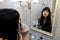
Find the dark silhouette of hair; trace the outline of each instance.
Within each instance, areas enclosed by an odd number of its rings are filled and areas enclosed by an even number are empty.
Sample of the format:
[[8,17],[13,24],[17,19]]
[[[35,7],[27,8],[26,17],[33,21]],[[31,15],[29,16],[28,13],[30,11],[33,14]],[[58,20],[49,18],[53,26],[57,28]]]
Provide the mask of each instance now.
[[[41,13],[41,18],[39,18],[39,22],[38,22],[41,27],[42,25],[42,28],[43,30],[46,29],[46,31],[51,32],[51,12],[49,7],[45,7],[45,9],[44,7]],[[47,10],[49,13],[49,14],[46,18],[46,28],[43,27],[44,26],[43,23],[44,18],[43,13],[43,12]]]
[[9,40],[17,40],[17,32],[18,24],[19,16],[20,16],[18,12],[16,10],[12,9],[0,9],[0,37],[3,37]]

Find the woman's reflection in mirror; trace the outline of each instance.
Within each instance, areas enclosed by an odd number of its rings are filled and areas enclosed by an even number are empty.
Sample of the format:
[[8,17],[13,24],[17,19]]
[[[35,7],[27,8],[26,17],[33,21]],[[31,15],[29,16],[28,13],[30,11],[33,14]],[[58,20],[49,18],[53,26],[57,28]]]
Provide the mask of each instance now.
[[38,29],[42,29],[43,30],[51,33],[52,27],[52,25],[51,20],[52,22],[51,17],[51,12],[49,7],[45,7],[45,9],[44,7],[41,13],[41,16],[38,21],[38,26],[39,24]]

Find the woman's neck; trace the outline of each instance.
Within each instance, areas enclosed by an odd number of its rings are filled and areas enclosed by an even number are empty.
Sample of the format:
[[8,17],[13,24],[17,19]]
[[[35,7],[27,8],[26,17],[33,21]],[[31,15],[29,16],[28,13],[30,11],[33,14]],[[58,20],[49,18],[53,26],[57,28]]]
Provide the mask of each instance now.
[[45,20],[47,17],[44,17]]
[[43,22],[45,25],[47,17],[45,17]]

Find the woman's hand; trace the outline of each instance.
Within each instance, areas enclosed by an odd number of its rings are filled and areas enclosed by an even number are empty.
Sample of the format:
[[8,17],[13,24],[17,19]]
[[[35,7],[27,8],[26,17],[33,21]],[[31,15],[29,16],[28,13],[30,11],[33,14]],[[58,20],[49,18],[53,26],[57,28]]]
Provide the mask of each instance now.
[[0,38],[0,40],[3,40],[3,38]]
[[42,29],[42,26],[39,26],[38,29]]
[[22,24],[22,29],[21,31],[20,27],[18,27],[23,39],[24,40],[29,40],[29,38],[28,34],[29,28],[26,24]]
[[[18,28],[21,33],[24,33],[29,31],[29,27],[25,24],[21,24],[23,25],[21,27],[19,26]],[[22,30],[21,28],[22,27]]]

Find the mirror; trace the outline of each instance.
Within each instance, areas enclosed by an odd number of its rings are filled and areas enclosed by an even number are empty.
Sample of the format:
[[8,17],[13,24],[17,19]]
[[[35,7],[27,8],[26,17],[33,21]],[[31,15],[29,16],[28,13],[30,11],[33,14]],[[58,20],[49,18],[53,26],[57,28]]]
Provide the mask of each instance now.
[[56,2],[56,0],[32,0],[31,3],[31,29],[41,30],[40,31],[42,30],[43,32],[52,33],[53,27],[54,23],[53,25],[54,21],[53,21],[55,17],[55,12],[56,8],[55,10]]

